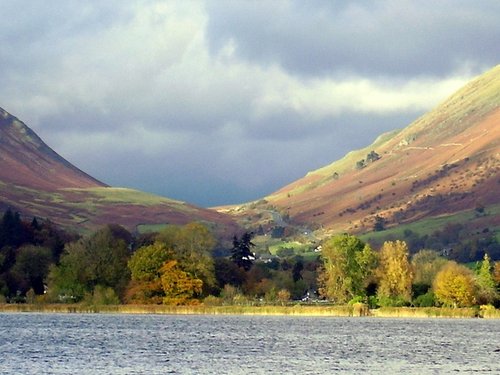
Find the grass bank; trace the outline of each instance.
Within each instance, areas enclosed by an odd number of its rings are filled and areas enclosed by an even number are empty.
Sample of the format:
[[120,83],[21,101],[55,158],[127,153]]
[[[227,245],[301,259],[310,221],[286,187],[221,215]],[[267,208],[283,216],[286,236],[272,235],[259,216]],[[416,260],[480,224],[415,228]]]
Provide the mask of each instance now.
[[303,316],[336,317],[370,316],[384,318],[479,318],[500,319],[500,309],[463,308],[428,308],[390,307],[368,310],[358,306],[339,306],[305,305],[300,304],[281,306],[266,305],[262,306],[206,306],[202,305],[190,306],[138,305],[114,305],[92,306],[80,304],[0,304],[0,312],[21,312],[60,313],[112,313],[135,314],[168,314],[191,315],[251,315],[274,316]]

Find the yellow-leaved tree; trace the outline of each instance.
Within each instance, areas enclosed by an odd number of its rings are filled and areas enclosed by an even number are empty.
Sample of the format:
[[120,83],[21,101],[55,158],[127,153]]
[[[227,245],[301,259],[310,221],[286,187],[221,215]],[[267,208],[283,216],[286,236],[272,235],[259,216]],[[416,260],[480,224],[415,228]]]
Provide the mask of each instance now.
[[476,288],[474,274],[470,269],[453,261],[449,261],[440,271],[436,276],[433,285],[433,289],[437,300],[443,305],[451,307],[465,307],[473,305],[475,302],[475,296]]
[[179,305],[191,303],[194,296],[201,293],[203,284],[202,280],[199,279],[182,270],[178,265],[176,259],[165,263],[160,269],[161,275],[161,282],[165,296],[163,299],[163,304],[174,305]]
[[408,259],[409,253],[407,245],[404,241],[386,241],[383,245],[380,251],[379,258],[379,264],[377,270],[377,274],[379,282],[377,292],[380,305],[403,305],[409,302],[411,298],[413,274],[411,266]]

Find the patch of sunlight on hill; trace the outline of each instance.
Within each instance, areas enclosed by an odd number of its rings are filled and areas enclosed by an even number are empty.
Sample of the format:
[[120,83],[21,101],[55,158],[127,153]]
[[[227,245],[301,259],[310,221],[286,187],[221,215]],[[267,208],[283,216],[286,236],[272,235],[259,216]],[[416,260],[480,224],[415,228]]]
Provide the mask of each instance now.
[[89,193],[93,195],[93,198],[97,198],[102,203],[112,203],[133,204],[149,206],[161,204],[175,205],[180,206],[185,206],[184,202],[179,201],[156,195],[128,188],[106,187],[92,187],[94,188],[76,189],[65,189],[63,190],[79,193]]

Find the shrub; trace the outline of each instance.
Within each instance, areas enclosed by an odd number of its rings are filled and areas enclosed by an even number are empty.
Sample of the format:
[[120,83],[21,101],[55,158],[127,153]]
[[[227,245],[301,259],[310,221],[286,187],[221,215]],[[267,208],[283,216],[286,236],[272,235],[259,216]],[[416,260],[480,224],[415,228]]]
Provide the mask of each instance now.
[[414,300],[413,304],[417,307],[431,307],[435,306],[435,297],[433,292],[427,292],[427,293],[420,295]]
[[93,293],[89,293],[85,294],[84,300],[84,304],[92,305],[96,306],[105,305],[116,305],[120,304],[120,301],[114,290],[112,288],[99,285],[97,285],[94,289]]
[[212,295],[209,295],[203,300],[203,304],[207,306],[220,306],[224,303],[223,302],[222,298],[216,297]]
[[408,306],[410,305],[406,298],[400,296],[394,297],[383,296],[379,296],[378,301],[379,306],[384,307],[401,307]]

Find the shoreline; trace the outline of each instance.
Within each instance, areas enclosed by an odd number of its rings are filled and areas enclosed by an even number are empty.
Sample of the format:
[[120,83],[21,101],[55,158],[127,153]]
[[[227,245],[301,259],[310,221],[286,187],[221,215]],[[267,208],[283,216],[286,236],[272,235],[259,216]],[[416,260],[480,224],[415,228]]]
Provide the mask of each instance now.
[[418,307],[389,307],[374,309],[369,309],[353,305],[335,306],[302,305],[298,304],[281,306],[277,305],[249,306],[230,305],[222,306],[207,306],[203,305],[185,306],[145,305],[103,305],[99,306],[79,304],[0,304],[0,313],[69,313],[90,314],[94,313],[109,314],[151,314],[160,315],[164,314],[175,315],[243,315],[266,316],[299,316],[322,317],[367,317],[390,318],[469,318],[500,319],[500,310],[489,308],[446,308],[430,307],[426,308]]

